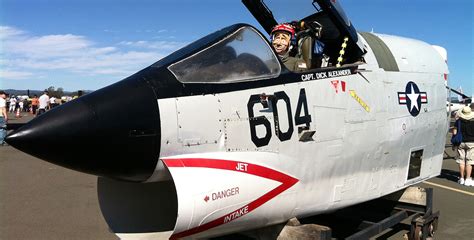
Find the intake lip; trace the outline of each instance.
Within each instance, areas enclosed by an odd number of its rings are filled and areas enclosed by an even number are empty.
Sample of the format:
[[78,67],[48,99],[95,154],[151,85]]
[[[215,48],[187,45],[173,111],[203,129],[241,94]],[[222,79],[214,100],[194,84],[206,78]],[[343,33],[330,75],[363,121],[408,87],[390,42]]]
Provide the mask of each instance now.
[[157,99],[151,87],[144,81],[132,77],[79,98],[55,108],[39,116],[6,137],[6,141],[15,148],[49,162],[75,170],[87,173],[114,179],[138,182],[145,181],[152,175],[159,157],[160,143],[160,123]]

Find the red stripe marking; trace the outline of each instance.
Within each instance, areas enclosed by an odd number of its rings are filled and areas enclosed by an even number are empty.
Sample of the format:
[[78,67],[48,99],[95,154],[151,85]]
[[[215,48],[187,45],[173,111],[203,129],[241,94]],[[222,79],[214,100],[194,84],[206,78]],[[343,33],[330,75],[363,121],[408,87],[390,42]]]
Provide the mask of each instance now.
[[399,97],[400,100],[406,100],[406,97]]
[[421,100],[422,103],[427,103],[427,94],[426,93],[422,93],[420,94]]
[[[268,192],[252,202],[225,215],[202,225],[172,235],[169,239],[177,239],[189,236],[225,224],[241,217],[251,212],[297,183],[299,180],[285,174],[269,168],[254,164],[236,161],[214,159],[192,158],[188,158],[184,159],[167,159],[163,160],[167,167],[194,167],[209,168],[241,172],[281,182],[282,184]],[[239,162],[247,164],[247,171],[243,171],[237,170]]]

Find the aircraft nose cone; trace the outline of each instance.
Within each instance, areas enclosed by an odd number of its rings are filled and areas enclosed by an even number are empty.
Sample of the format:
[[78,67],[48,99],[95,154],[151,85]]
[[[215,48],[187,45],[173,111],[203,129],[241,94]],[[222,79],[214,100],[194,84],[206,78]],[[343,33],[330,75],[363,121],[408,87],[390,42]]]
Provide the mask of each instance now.
[[24,126],[8,135],[5,140],[12,146],[22,151],[52,163],[82,172],[115,179],[140,182],[146,180],[154,171],[159,155],[160,132],[159,115],[157,101],[152,90],[145,82],[135,81],[123,81],[84,96],[55,108],[37,117]]

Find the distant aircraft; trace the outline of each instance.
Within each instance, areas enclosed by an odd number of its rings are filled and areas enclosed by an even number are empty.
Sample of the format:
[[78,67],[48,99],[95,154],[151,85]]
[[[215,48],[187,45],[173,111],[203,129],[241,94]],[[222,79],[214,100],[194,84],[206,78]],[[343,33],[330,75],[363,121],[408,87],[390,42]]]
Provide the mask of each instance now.
[[[179,50],[124,80],[71,101],[44,114],[7,136],[7,142],[16,148],[51,163],[98,176],[98,196],[102,212],[111,229],[122,238],[204,238],[253,229],[284,222],[293,217],[299,218],[324,213],[381,197],[439,175],[441,170],[447,127],[445,78],[449,73],[446,61],[446,50],[420,41],[401,37],[357,31],[347,17],[338,0],[317,0],[313,3],[316,12],[298,21],[300,28],[298,49],[309,67],[305,72],[290,72],[280,61],[264,34],[248,24],[236,24],[217,31]],[[262,1],[242,0],[247,7],[268,33],[278,23]],[[321,60],[312,51],[317,40],[325,44],[324,54],[328,57],[327,67],[321,67]]]
[[462,88],[462,87],[461,85],[458,89],[458,92],[461,94],[458,94],[458,101],[460,102],[464,102],[464,99],[462,95],[464,94]]
[[[449,97],[446,103],[447,105],[447,112],[452,116],[454,115],[457,110],[464,108],[462,107],[467,106],[472,103],[472,97],[470,97],[466,95],[462,92],[462,88],[460,86],[460,91],[447,87],[448,91],[454,93],[458,96],[457,97],[454,102],[452,97]],[[450,96],[450,94],[447,95]]]

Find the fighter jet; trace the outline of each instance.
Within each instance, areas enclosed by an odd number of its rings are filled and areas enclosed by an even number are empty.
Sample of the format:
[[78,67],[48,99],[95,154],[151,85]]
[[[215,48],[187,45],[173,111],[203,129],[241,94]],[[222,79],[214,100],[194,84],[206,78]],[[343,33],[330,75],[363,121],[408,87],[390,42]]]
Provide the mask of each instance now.
[[[468,106],[472,101],[472,97],[470,97],[462,93],[462,88],[461,91],[455,90],[448,86],[447,85],[448,93],[448,99],[446,103],[447,107],[446,108],[448,113],[452,116],[454,116],[457,111],[465,106]],[[451,92],[455,93],[458,97],[453,100],[453,99],[449,93],[451,93]]]
[[[329,212],[381,197],[439,175],[441,170],[447,127],[445,78],[449,73],[443,49],[418,40],[382,34],[357,32],[337,0],[317,0],[313,3],[315,13],[297,21],[297,52],[309,68],[304,72],[293,72],[287,69],[275,52],[265,34],[248,24],[235,24],[217,31],[192,43],[125,79],[55,108],[8,135],[6,141],[16,148],[46,161],[78,171],[98,176],[98,196],[103,215],[112,230],[120,237],[154,238],[158,236],[174,239],[189,238],[205,238],[283,223],[294,217],[299,218]],[[242,0],[268,34],[277,23],[271,12],[261,1]],[[324,43],[323,54],[316,54],[315,46]]]

